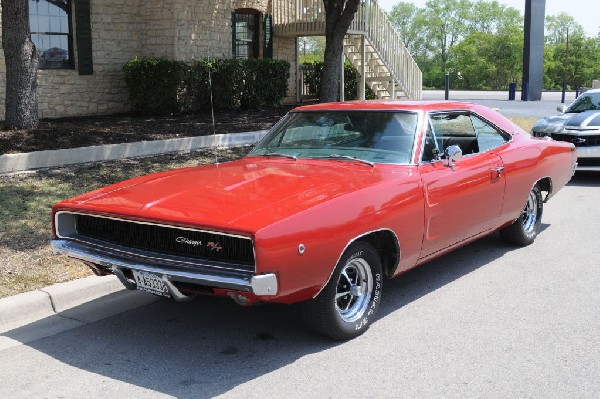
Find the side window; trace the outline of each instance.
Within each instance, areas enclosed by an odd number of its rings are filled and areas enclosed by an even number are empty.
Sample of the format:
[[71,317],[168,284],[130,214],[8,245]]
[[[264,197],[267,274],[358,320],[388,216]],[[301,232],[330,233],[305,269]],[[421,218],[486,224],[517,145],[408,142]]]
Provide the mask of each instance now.
[[464,155],[474,154],[488,151],[501,145],[507,142],[509,138],[497,129],[485,121],[474,115],[464,112],[432,114],[430,120],[440,152],[443,153],[450,145],[456,145],[460,147]]
[[469,114],[465,113],[450,113],[431,114],[430,121],[434,131],[439,149],[443,153],[449,146],[454,145],[459,146],[465,155],[479,152],[477,138],[475,130]]
[[498,130],[484,121],[473,115],[471,115],[472,123],[476,133],[477,139],[477,145],[479,149],[479,152],[485,152],[497,147],[507,142],[508,138]]
[[440,152],[436,138],[434,134],[433,129],[429,122],[427,128],[425,135],[422,156],[421,158],[422,162],[430,162],[438,158]]

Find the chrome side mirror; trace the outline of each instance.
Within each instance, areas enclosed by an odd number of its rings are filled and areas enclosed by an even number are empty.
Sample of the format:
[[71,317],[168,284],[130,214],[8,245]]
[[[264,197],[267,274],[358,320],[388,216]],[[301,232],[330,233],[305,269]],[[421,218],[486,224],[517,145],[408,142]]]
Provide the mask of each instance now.
[[562,105],[557,107],[557,111],[563,114],[564,114],[567,108],[565,105]]
[[456,162],[462,158],[462,151],[460,147],[456,145],[452,145],[448,147],[447,147],[445,151],[447,158],[447,166],[451,168],[454,166],[455,162]]

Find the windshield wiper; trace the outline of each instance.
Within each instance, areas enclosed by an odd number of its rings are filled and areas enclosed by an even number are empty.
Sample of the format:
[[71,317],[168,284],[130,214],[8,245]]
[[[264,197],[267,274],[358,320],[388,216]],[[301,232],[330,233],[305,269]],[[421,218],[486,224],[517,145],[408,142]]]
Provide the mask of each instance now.
[[297,156],[288,154],[273,152],[269,153],[261,154],[258,156],[271,157],[275,157],[286,158],[290,159],[297,160]]
[[358,158],[353,156],[346,155],[332,154],[328,154],[330,155],[317,156],[313,156],[310,158],[319,159],[346,159],[358,162],[374,167],[375,163],[370,161]]

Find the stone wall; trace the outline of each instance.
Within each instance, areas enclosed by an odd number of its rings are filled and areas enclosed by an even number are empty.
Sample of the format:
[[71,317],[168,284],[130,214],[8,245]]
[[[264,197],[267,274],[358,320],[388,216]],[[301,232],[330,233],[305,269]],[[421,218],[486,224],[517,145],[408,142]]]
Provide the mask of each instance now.
[[[126,61],[139,54],[140,40],[139,0],[90,0],[91,15],[93,59],[94,75],[79,75],[77,61],[77,49],[74,44],[75,69],[39,70],[38,75],[38,105],[40,118],[125,112],[129,109],[127,92],[123,77],[122,66]],[[3,51],[0,56],[0,120],[4,117],[5,68]]]
[[[91,0],[91,22],[94,75],[79,75],[77,66],[72,70],[39,70],[38,77],[39,113],[42,118],[125,112],[129,110],[128,97],[122,70],[123,64],[135,56],[152,56],[189,61],[195,59],[231,57],[231,11],[240,8],[254,8],[262,13],[271,12],[271,0],[233,0],[226,2],[218,0]],[[290,88],[286,102],[292,102],[295,98],[295,38],[274,37],[274,58],[288,60],[291,65]],[[0,51],[0,121],[4,115],[5,64],[3,51]],[[76,45],[74,57],[77,61]]]
[[275,37],[273,41],[274,46],[273,57],[277,59],[287,60],[290,64],[290,77],[288,81],[288,90],[287,95],[283,102],[287,104],[291,104],[296,103],[296,89],[297,87],[296,82],[297,78],[296,57],[297,56],[296,49],[296,38],[292,37]]

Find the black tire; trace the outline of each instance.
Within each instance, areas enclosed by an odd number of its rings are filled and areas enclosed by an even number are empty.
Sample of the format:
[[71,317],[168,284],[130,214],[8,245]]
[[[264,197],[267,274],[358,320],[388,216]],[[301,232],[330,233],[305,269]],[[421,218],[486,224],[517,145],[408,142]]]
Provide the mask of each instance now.
[[502,239],[508,243],[521,246],[526,246],[532,244],[540,231],[543,208],[543,201],[541,191],[537,183],[532,189],[530,193],[526,204],[520,216],[510,225],[500,230],[500,235]]
[[359,242],[349,246],[340,259],[328,283],[314,299],[301,304],[301,313],[307,325],[314,330],[322,334],[337,340],[346,340],[359,336],[367,330],[374,319],[381,299],[383,276],[381,262],[376,250],[369,243]]

